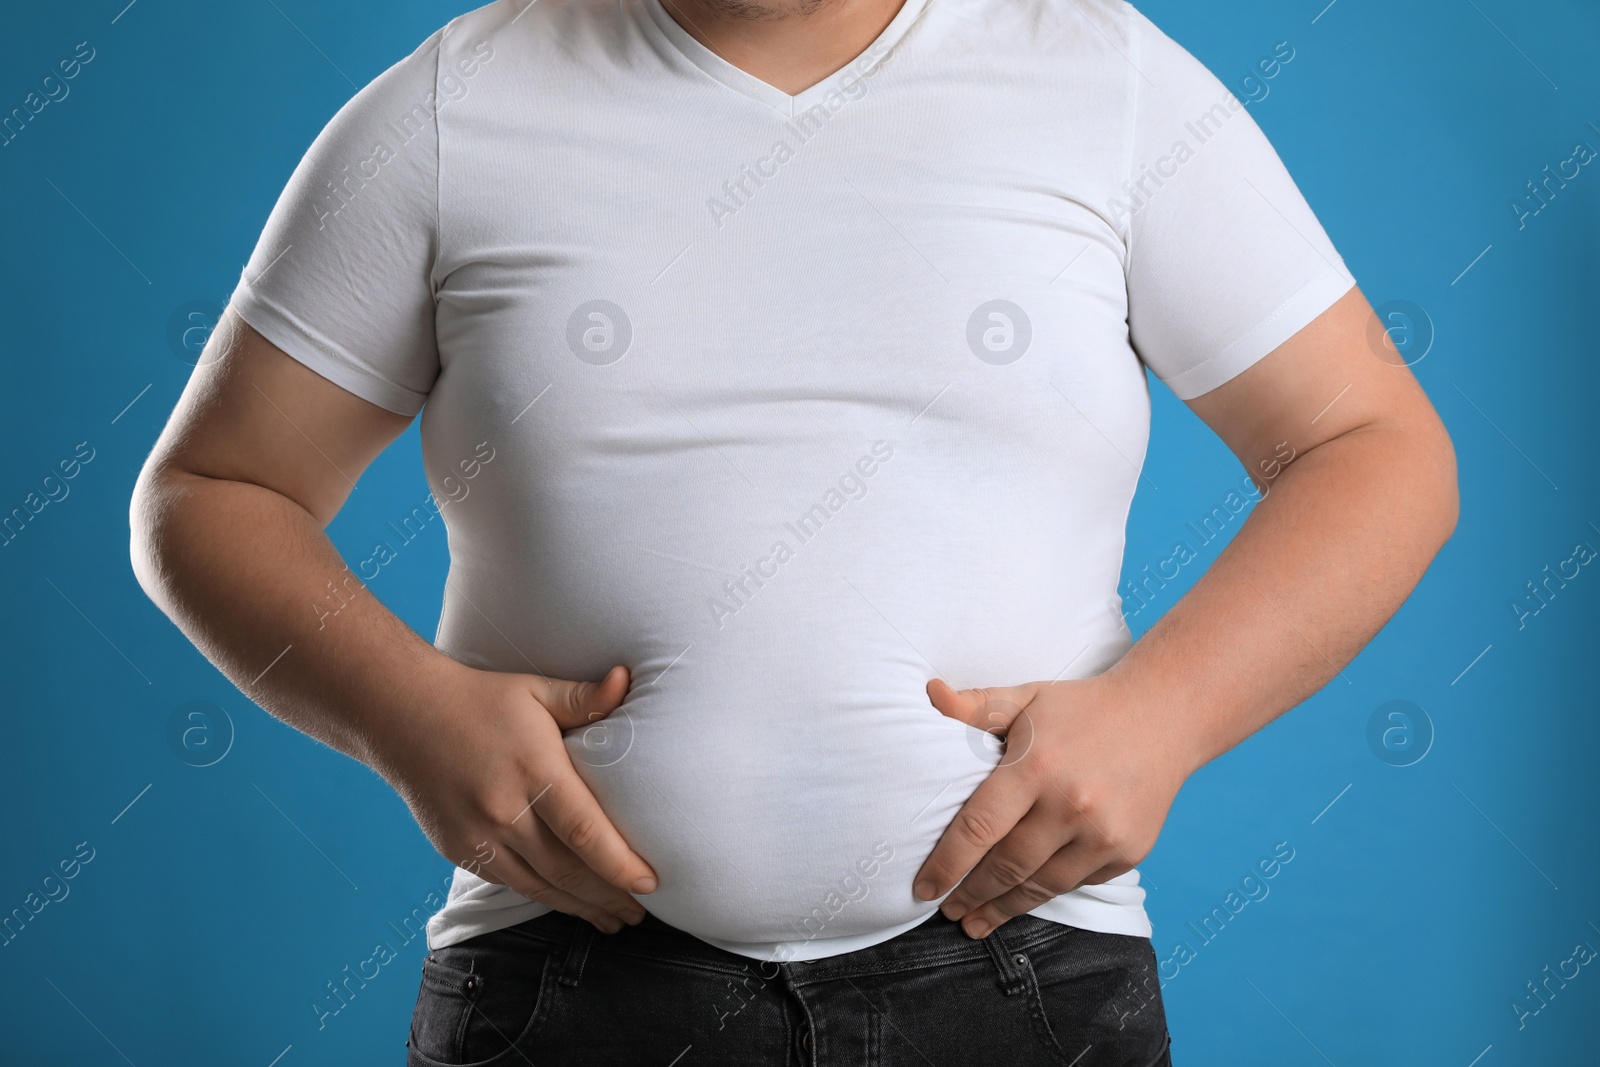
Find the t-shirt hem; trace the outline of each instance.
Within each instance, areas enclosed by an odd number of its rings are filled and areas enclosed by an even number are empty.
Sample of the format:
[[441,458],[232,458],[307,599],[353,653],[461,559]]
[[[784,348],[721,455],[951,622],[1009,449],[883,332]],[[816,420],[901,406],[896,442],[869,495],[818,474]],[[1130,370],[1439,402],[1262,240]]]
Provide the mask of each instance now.
[[[764,943],[737,942],[690,933],[699,940],[721,950],[763,962],[802,962],[822,959],[875,946],[912,929],[928,919],[937,906],[903,924],[870,934]],[[1028,912],[1035,917],[1089,931],[1122,934],[1146,938],[1152,937],[1153,927],[1141,903],[1119,903],[1065,893]],[[443,916],[449,905],[429,919],[425,930],[429,952],[524,922],[552,911],[549,906],[530,900],[522,904],[496,907],[477,920]]]
[[927,920],[938,907],[934,905],[927,911],[904,923],[885,929],[863,934],[757,943],[737,942],[695,934],[699,940],[725,951],[765,962],[807,962],[870,948],[909,931]]
[[554,909],[532,900],[522,904],[496,908],[486,913],[489,917],[473,921],[457,918],[444,921],[444,910],[450,907],[449,903],[431,917],[426,926],[426,943],[429,951],[451,946],[471,938],[513,926],[548,913]]
[[1357,282],[1339,256],[1328,265],[1264,319],[1217,354],[1169,379],[1163,379],[1172,392],[1182,400],[1194,399],[1224,384],[1269,354],[1316,318],[1354,286]]
[[340,387],[369,402],[401,415],[414,416],[421,410],[427,395],[386,379],[364,368],[353,357],[272,303],[242,276],[229,300],[229,306],[251,327],[292,358]]

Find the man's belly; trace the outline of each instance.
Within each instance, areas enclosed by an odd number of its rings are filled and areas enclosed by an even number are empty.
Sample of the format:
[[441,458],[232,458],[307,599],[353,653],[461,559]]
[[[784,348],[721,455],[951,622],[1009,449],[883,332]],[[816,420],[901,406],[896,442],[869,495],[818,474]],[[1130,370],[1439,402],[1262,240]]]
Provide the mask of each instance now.
[[962,803],[983,780],[999,757],[991,738],[932,709],[921,688],[930,672],[910,654],[848,661],[826,654],[805,670],[739,671],[736,682],[724,675],[711,687],[696,683],[717,667],[678,662],[663,685],[639,689],[606,725],[569,735],[567,744],[575,765],[619,830],[658,872],[659,889],[640,899],[659,918],[691,933],[742,942],[772,942],[870,933],[910,921],[931,908],[911,894],[912,877]]
[[935,610],[910,611],[892,575],[868,571],[847,575],[821,567],[770,582],[715,634],[686,639],[640,636],[638,646],[564,676],[599,677],[613,660],[631,666],[633,683],[626,699],[607,719],[565,737],[572,762],[614,824],[660,876],[657,891],[638,898],[657,917],[692,934],[728,942],[769,943],[870,934],[926,917],[933,905],[912,896],[913,877],[959,809],[1000,759],[995,737],[943,715],[929,703],[924,686],[937,675],[959,688],[1081,676],[1109,667],[1127,646],[1108,611],[1097,633],[1023,624],[1000,606],[957,595]]
[[[942,715],[928,700],[925,685],[936,676],[959,689],[1089,676],[1114,664],[1131,642],[1113,603],[1122,532],[1106,504],[1083,496],[1084,470],[1021,453],[1004,473],[1025,488],[996,494],[999,474],[911,439],[882,450],[864,493],[828,497],[829,480],[870,452],[865,436],[810,472],[776,477],[775,458],[744,464],[766,475],[755,489],[733,477],[685,479],[663,461],[660,474],[608,492],[600,471],[576,488],[554,478],[530,484],[556,487],[507,516],[470,509],[497,500],[487,482],[451,513],[451,575],[437,644],[470,665],[595,680],[619,662],[632,671],[630,693],[610,718],[565,739],[575,766],[617,828],[659,874],[659,889],[638,899],[659,918],[697,936],[737,943],[772,943],[873,934],[925,917],[933,906],[911,894],[914,876],[958,810],[1000,759],[992,736]],[[642,505],[646,486],[666,501]]]

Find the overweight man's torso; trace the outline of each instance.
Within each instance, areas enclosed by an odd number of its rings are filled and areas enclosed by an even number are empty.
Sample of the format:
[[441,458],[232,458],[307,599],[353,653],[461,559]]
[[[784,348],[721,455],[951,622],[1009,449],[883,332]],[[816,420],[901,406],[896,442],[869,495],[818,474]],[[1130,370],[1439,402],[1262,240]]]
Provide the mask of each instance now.
[[[462,16],[386,74],[333,125],[359,178],[311,197],[302,243],[358,235],[369,256],[327,268],[327,285],[425,246],[432,350],[326,360],[325,373],[399,411],[421,402],[424,463],[448,530],[450,565],[436,645],[470,666],[593,680],[623,662],[634,680],[622,708],[566,741],[577,768],[619,830],[661,877],[643,904],[665,922],[744,955],[804,959],[867,946],[915,925],[936,906],[912,897],[912,877],[956,812],[1000,757],[989,737],[934,710],[923,687],[935,675],[960,688],[1087,676],[1108,668],[1131,644],[1116,601],[1124,528],[1149,430],[1143,355],[1198,391],[1225,366],[1183,365],[1174,337],[1220,349],[1237,320],[1173,296],[1148,300],[1147,350],[1136,355],[1129,328],[1129,208],[1178,203],[1177,186],[1142,200],[1125,183],[1138,166],[1133,111],[1140,81],[1171,66],[1170,40],[1138,70],[1131,9],[1119,3],[910,0],[861,61],[793,98],[754,81],[698,45],[652,0],[493,4]],[[448,903],[428,927],[436,948],[547,910],[460,870]],[[1137,872],[1057,897],[1034,914],[1094,929],[1148,935]],[[240,312],[292,354],[321,341],[260,283],[239,287]],[[1303,250],[1261,269],[1298,299],[1327,300],[1340,282]],[[1151,227],[1152,253],[1188,238]],[[411,213],[435,213],[425,236],[407,229]],[[245,280],[271,257],[265,240]],[[418,124],[424,97],[436,126]]]

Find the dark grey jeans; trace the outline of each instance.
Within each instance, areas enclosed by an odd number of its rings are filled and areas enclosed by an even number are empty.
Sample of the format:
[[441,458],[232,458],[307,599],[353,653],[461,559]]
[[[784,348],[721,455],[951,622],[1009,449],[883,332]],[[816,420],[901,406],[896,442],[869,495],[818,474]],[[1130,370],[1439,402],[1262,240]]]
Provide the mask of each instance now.
[[1028,1067],[1170,1067],[1170,1044],[1151,942],[1147,938],[1082,930],[1026,915],[1015,917],[978,942],[937,911],[924,924],[874,947],[811,962],[763,963],[717,949],[652,917],[610,936],[583,921],[557,912],[434,951],[426,957],[408,1045],[408,1066],[687,1067],[706,1065],[794,1067]]

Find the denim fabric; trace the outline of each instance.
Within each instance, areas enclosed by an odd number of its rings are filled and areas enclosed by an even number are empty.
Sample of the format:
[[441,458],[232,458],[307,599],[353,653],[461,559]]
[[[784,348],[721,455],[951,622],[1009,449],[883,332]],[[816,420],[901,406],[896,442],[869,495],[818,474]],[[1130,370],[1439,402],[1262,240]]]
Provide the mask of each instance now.
[[1170,1067],[1169,1038],[1150,939],[1083,930],[1023,914],[977,942],[937,911],[921,926],[871,948],[810,962],[763,963],[718,949],[651,917],[614,935],[603,935],[583,921],[555,912],[427,954],[408,1043],[407,1067],[510,1067],[769,1065],[773,1067],[1028,1067]]

